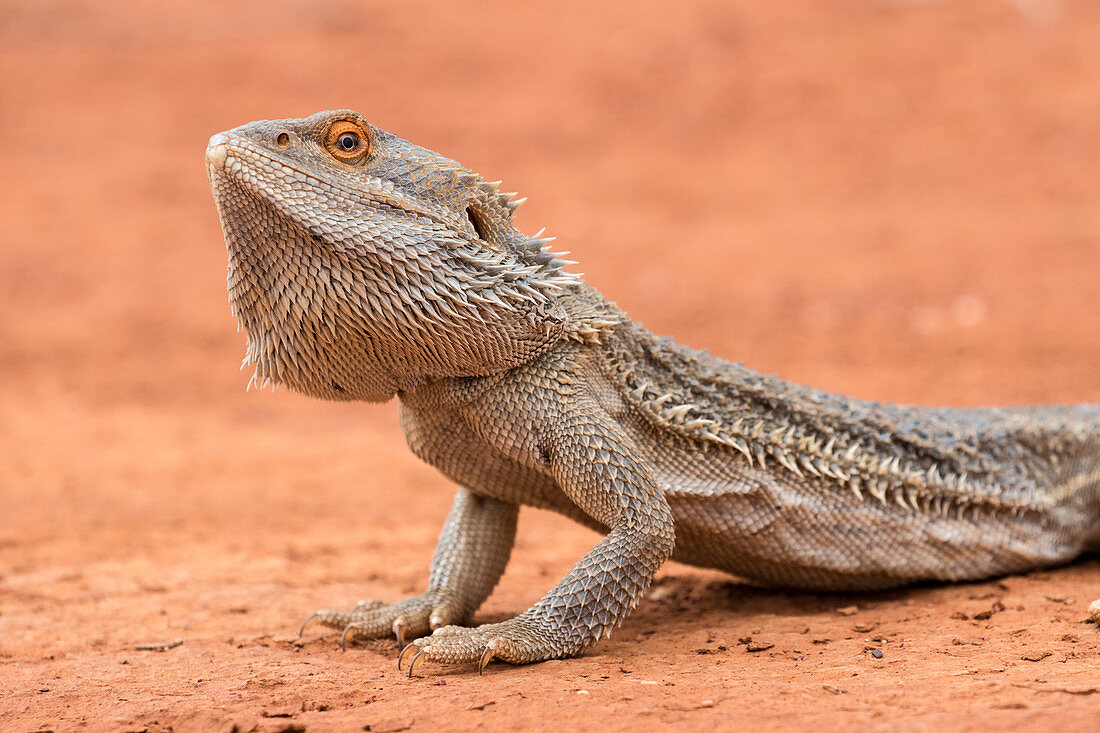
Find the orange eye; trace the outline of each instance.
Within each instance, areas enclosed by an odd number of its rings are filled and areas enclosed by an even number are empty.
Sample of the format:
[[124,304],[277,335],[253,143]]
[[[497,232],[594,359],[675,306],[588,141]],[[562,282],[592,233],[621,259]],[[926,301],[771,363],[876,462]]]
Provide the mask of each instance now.
[[365,131],[359,126],[351,121],[341,120],[333,124],[326,136],[326,146],[331,154],[338,160],[345,163],[354,164],[364,159],[370,150]]

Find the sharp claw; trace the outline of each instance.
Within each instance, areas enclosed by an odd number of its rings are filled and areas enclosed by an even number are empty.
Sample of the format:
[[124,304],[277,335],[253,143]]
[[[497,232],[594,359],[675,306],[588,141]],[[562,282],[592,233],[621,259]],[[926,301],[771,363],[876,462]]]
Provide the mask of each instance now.
[[495,657],[494,651],[491,647],[487,646],[482,653],[479,662],[479,675],[483,675],[485,669],[488,665]]
[[418,649],[415,643],[410,643],[403,648],[399,655],[398,662],[398,669],[401,670],[402,666],[410,651]]
[[349,624],[343,631],[340,641],[340,647],[342,652],[346,650],[346,642],[350,635],[353,639],[355,635],[353,624]]
[[299,631],[298,637],[301,638],[307,628],[313,620],[319,617],[320,612],[315,612],[306,619],[302,624]]
[[418,663],[422,663],[421,660],[422,657],[430,647],[423,647],[412,659],[409,666],[408,677],[412,678]]
[[396,637],[399,646],[403,649],[405,648],[405,622],[400,618],[394,620],[393,627],[392,627]]

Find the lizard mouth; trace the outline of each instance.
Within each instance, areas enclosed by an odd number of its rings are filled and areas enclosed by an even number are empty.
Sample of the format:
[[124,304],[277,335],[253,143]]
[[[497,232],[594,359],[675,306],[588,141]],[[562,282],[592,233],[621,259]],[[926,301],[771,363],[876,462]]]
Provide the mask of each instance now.
[[[267,201],[292,219],[297,219],[300,212],[287,210],[296,202],[312,207],[317,205],[317,200],[304,201],[322,191],[331,205],[366,218],[371,217],[371,210],[386,211],[413,218],[431,221],[443,230],[463,236],[451,217],[407,199],[389,180],[365,175],[346,181],[312,173],[286,157],[274,153],[246,138],[219,132],[210,138],[205,156],[208,176],[213,184],[218,179],[231,182],[251,194]],[[468,237],[473,243],[482,243],[478,237]]]

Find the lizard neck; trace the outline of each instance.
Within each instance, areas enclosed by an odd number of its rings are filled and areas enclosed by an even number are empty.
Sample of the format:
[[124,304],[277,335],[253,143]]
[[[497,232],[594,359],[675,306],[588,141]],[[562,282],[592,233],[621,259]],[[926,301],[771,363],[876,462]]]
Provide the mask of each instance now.
[[472,403],[518,370],[546,355],[552,349],[566,344],[599,345],[616,328],[629,321],[626,315],[594,288],[583,282],[579,283],[541,309],[540,317],[542,321],[553,325],[555,337],[546,341],[530,352],[529,359],[506,370],[488,375],[459,376],[424,380],[406,389],[397,391],[397,395],[405,407],[422,412],[453,409]]
[[473,403],[507,378],[508,372],[482,377],[471,377],[449,378],[423,382],[414,388],[396,393],[402,406],[420,413],[429,413],[456,409]]

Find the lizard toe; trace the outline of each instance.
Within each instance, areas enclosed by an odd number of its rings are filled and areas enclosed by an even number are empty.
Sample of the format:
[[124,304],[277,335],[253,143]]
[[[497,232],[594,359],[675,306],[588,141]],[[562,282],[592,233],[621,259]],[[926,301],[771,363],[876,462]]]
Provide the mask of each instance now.
[[386,606],[387,604],[383,601],[376,599],[360,599],[351,610],[350,613],[355,614],[373,610]]
[[341,630],[340,646],[342,650],[352,641],[384,638],[392,634],[403,648],[407,640],[424,636],[436,627],[462,620],[462,613],[459,605],[445,598],[441,599],[438,593],[430,593],[391,604],[371,599],[359,601],[350,612],[327,609],[316,612],[305,620],[299,632],[300,637],[309,627],[317,624]]
[[423,610],[413,610],[402,613],[398,610],[388,607],[363,614],[346,625],[341,640],[341,648],[345,646],[347,641],[358,639],[378,639],[393,635],[397,640],[399,645],[403,647],[406,639],[420,637],[429,633],[430,629],[427,613]]
[[299,634],[299,638],[311,626],[317,624],[333,628],[344,628],[351,620],[352,615],[348,613],[330,609],[324,609],[314,613],[305,619],[300,627]]
[[402,650],[398,661],[399,669],[409,662],[409,676],[426,661],[450,665],[461,664],[476,664],[480,674],[494,660],[517,664],[552,658],[555,654],[547,652],[541,639],[525,637],[523,628],[506,622],[475,627],[446,626],[436,629],[431,635],[414,640]]

